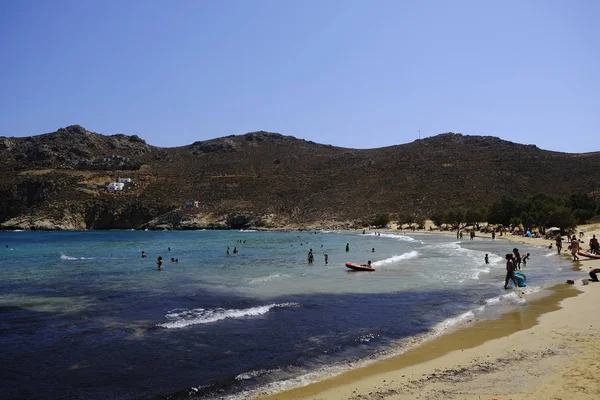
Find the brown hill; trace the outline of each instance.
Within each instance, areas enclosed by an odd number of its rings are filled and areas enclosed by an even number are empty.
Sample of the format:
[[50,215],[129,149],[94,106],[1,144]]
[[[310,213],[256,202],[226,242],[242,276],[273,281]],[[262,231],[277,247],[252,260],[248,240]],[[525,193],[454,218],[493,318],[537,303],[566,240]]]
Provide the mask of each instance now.
[[[544,193],[554,195],[598,191],[600,184],[596,176],[600,163],[600,153],[570,154],[542,150],[532,145],[522,145],[495,138],[447,133],[401,145],[375,149],[358,150],[324,145],[274,133],[256,132],[197,142],[184,147],[162,148],[151,146],[137,136],[116,135],[106,136],[90,132],[79,126],[70,126],[52,133],[24,138],[0,138],[0,222],[4,228],[65,229],[215,227],[261,225],[270,227],[303,226],[359,225],[377,214],[417,213],[422,215],[456,206],[484,206],[504,195],[516,197],[531,193]],[[118,177],[131,177],[135,184],[121,192],[108,192],[104,185]],[[198,200],[198,208],[184,208],[185,200]]]

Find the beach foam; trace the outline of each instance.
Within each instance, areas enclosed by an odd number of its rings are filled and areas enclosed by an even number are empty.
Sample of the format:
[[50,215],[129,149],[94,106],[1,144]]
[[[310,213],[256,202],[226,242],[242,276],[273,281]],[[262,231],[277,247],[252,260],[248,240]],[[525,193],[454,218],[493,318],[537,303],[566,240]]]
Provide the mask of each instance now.
[[386,259],[374,262],[373,265],[376,266],[380,266],[387,265],[406,260],[415,258],[419,256],[419,253],[415,250],[399,255],[396,255]]
[[248,280],[250,284],[257,284],[269,282],[273,280],[285,278],[287,278],[291,276],[288,274],[281,274],[275,273],[277,274],[272,274],[267,276],[259,277]]
[[219,308],[206,310],[201,308],[195,309],[175,309],[168,312],[165,317],[170,321],[157,325],[169,329],[181,328],[193,325],[210,323],[229,318],[238,318],[256,316],[265,314],[274,308],[289,308],[300,307],[299,303],[281,303],[279,304],[272,304],[261,306],[253,307],[246,309],[225,309]]
[[92,260],[96,258],[91,258],[81,257],[79,258],[66,255],[65,255],[61,253],[61,255],[60,259],[65,260]]
[[281,371],[281,369],[271,369],[269,370],[261,369],[259,370],[253,370],[240,374],[235,377],[235,379],[240,381],[243,380],[250,380],[268,374]]
[[416,239],[412,237],[400,234],[386,233],[382,233],[381,232],[380,237],[386,238],[390,238],[395,239],[399,241],[406,242],[416,242],[423,243],[423,241]]

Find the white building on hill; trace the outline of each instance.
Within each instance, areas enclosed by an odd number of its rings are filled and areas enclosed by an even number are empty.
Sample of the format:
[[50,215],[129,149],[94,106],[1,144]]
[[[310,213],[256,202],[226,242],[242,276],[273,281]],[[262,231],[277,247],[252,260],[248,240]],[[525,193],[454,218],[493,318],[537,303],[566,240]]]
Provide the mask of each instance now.
[[107,187],[108,190],[123,190],[125,184],[121,182],[111,182]]

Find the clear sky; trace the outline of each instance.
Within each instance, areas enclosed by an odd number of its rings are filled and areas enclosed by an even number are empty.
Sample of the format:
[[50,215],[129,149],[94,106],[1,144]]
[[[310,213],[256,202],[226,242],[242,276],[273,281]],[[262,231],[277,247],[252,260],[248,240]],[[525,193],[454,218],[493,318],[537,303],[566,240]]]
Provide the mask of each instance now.
[[441,1],[215,0],[170,1],[142,0],[103,1],[83,0],[2,0],[0,4],[0,136],[25,136],[53,131],[75,123],[95,132],[137,134],[153,145],[171,147],[222,136],[264,130],[342,147],[369,148],[410,142],[417,138],[451,131],[466,134],[490,135],[551,150],[577,152],[600,151],[600,0]]

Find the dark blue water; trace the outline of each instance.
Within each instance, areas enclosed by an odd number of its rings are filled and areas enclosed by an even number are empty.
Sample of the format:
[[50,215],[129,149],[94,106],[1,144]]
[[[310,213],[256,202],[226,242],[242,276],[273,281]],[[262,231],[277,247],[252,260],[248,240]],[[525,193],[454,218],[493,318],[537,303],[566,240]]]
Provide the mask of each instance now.
[[[450,236],[417,236],[400,239],[339,233],[145,232],[97,232],[55,233],[18,232],[2,233],[4,274],[0,284],[0,382],[3,398],[86,399],[138,399],[206,397],[229,395],[276,382],[283,382],[336,366],[342,369],[352,363],[383,356],[396,346],[399,339],[430,334],[459,317],[475,318],[474,310],[513,299],[497,288],[497,282],[502,280],[502,265],[481,266],[474,276],[469,253],[479,251],[458,246]],[[545,263],[539,267],[553,270],[542,278],[548,284],[568,273],[545,251],[531,248],[537,259]],[[342,266],[345,259],[361,261],[364,256],[379,262],[376,273],[351,273]],[[306,245],[314,247],[316,255],[326,251],[334,261],[327,265],[317,256],[319,265],[308,266],[305,259]],[[456,262],[440,264],[432,247],[456,250]],[[438,267],[454,278],[445,283],[421,278],[436,273]],[[469,244],[500,253],[505,245],[483,241]],[[227,245],[241,249],[236,258],[223,254]],[[166,259],[164,270],[158,272],[155,262],[159,253]],[[350,255],[343,250],[346,242],[353,243]],[[141,248],[150,255],[145,259],[140,258]],[[169,262],[171,256],[180,258],[179,264]]]

